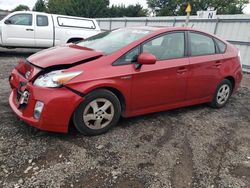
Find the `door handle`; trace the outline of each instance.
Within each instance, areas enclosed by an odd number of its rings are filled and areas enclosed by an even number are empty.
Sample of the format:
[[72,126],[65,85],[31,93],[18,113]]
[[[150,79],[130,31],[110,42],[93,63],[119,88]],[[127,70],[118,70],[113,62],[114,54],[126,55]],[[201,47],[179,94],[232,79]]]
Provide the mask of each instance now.
[[26,31],[34,31],[34,29],[26,29]]
[[222,62],[220,61],[216,61],[214,65],[214,67],[219,68],[222,64]]
[[187,68],[183,67],[182,67],[178,69],[177,72],[179,74],[183,74],[187,72],[188,71]]

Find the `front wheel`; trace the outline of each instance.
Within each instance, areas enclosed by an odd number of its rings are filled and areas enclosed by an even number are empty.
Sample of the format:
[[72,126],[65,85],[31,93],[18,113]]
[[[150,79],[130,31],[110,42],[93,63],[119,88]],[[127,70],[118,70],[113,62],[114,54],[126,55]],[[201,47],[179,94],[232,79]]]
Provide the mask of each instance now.
[[106,132],[112,127],[118,123],[121,113],[121,107],[119,99],[113,93],[108,90],[103,89],[99,89],[87,95],[84,102],[81,103],[76,110],[73,116],[73,121],[76,128],[80,133],[87,135],[97,135],[102,134]]
[[225,106],[229,99],[232,92],[232,84],[229,80],[225,79],[218,85],[218,86],[214,95],[213,100],[210,104],[213,108],[221,108]]

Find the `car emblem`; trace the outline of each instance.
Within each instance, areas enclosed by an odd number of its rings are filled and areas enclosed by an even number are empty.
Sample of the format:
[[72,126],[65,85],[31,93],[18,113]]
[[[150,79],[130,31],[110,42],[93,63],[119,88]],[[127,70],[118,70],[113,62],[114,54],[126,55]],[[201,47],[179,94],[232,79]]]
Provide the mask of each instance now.
[[25,75],[25,78],[28,79],[31,74],[30,70],[29,72],[28,70]]

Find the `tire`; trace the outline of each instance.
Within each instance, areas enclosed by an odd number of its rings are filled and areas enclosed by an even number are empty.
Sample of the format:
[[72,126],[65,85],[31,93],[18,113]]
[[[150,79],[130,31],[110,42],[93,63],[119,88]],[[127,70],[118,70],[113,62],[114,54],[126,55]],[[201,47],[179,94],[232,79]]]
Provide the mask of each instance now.
[[229,80],[225,79],[224,80],[223,79],[219,85],[218,85],[212,101],[210,104],[211,107],[216,108],[220,108],[224,107],[227,103],[232,93],[232,84]]
[[111,91],[104,89],[99,89],[90,93],[86,96],[84,101],[78,106],[74,113],[73,118],[73,122],[77,130],[82,134],[91,136],[98,135],[102,134],[106,132],[118,123],[119,119],[121,115],[121,105],[119,100],[116,95],[111,92]]

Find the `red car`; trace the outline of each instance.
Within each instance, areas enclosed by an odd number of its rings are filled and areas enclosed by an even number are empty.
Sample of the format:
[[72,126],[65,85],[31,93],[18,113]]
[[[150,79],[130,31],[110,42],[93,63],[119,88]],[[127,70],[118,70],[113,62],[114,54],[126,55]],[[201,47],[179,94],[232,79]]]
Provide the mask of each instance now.
[[227,103],[230,96],[239,88],[242,77],[242,72],[239,53],[237,49],[227,42],[213,35],[192,29],[181,27],[162,28],[158,27],[138,27],[134,28],[126,28],[105,32],[75,44],[69,44],[65,46],[51,48],[35,54],[25,60],[21,60],[11,73],[10,84],[12,89],[9,99],[10,106],[21,119],[39,129],[58,132],[67,132],[71,121],[79,132],[88,135],[95,135],[102,134],[118,123],[120,116],[129,117],[203,103],[210,103],[212,107],[221,108]]

